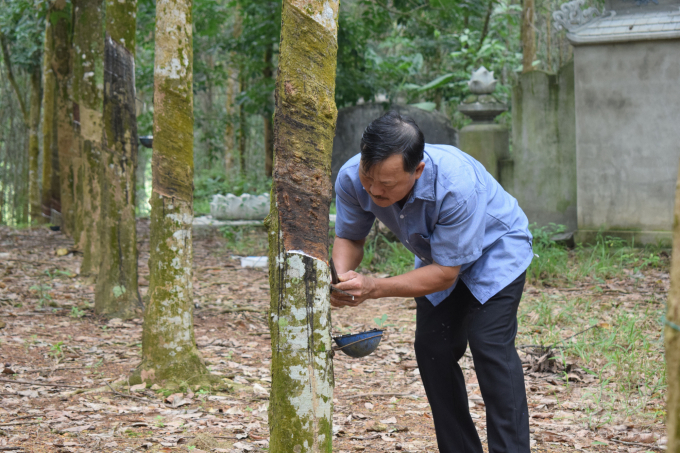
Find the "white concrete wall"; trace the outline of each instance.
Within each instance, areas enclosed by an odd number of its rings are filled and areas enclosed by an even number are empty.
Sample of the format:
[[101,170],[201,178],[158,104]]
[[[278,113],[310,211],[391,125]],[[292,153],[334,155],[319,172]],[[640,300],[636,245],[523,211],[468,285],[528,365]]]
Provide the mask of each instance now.
[[577,177],[577,214],[579,231],[597,230],[662,231],[668,232],[672,229],[674,196],[680,152],[680,40],[585,46],[575,47],[575,90]]

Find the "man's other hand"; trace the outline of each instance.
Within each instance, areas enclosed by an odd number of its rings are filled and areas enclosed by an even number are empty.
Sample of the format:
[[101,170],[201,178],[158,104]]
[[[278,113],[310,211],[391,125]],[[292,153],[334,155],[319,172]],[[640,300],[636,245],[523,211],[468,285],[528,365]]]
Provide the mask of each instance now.
[[338,275],[340,282],[335,287],[352,295],[353,297],[334,291],[331,292],[331,306],[340,308],[346,306],[357,306],[366,300],[372,298],[371,295],[375,288],[375,279],[358,273],[353,271],[349,271]]

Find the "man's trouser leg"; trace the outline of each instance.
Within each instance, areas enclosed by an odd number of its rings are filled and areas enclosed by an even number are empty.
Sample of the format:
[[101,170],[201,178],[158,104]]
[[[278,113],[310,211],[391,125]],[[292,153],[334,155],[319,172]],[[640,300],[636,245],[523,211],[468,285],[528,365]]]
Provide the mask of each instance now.
[[522,366],[514,345],[517,328],[516,315],[525,280],[525,273],[521,276],[482,305],[472,295],[467,287],[460,281],[450,296],[435,308],[425,297],[417,298],[417,325],[415,347],[419,369],[433,414],[440,453],[482,452],[482,447],[470,415],[463,373],[458,364],[469,342],[482,395],[486,404],[489,453],[526,453],[530,452],[528,414]]

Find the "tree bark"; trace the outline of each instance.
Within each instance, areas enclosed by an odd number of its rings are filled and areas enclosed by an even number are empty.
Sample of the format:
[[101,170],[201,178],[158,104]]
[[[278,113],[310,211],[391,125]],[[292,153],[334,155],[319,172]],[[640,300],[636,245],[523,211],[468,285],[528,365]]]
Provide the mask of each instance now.
[[78,148],[79,164],[76,171],[77,183],[77,216],[80,235],[76,238],[77,248],[83,252],[80,274],[86,276],[94,276],[98,274],[101,257],[100,253],[101,181],[101,147],[103,131],[102,122],[104,71],[104,38],[103,19],[104,7],[103,0],[74,0],[74,32],[73,91],[74,105],[78,106],[79,122],[76,126],[75,144]]
[[523,73],[529,72],[533,70],[533,62],[536,56],[535,32],[534,28],[535,16],[535,5],[534,0],[523,0],[523,6],[521,28],[521,37],[523,56]]
[[135,217],[136,175],[138,138],[136,118],[134,61],[136,18],[136,0],[121,0],[113,2],[106,2],[106,34],[104,48],[104,78],[101,201],[101,260],[95,293],[95,313],[108,317],[133,318],[143,309],[138,287],[137,246]]
[[41,213],[41,195],[40,190],[39,157],[40,152],[39,145],[39,139],[38,135],[40,122],[41,96],[41,67],[36,64],[31,73],[31,92],[29,106],[29,139],[28,144],[29,154],[29,196],[30,214],[31,222],[40,223],[44,223]]
[[56,99],[55,122],[57,140],[61,214],[62,219],[61,230],[69,235],[73,234],[75,225],[74,212],[74,196],[73,191],[74,183],[72,146],[73,142],[73,108],[70,93],[71,71],[71,19],[66,13],[66,3],[59,9],[62,3],[56,2],[50,20],[54,21],[53,37],[54,41],[54,56],[52,63],[56,81],[55,90]]
[[282,26],[274,121],[275,155],[271,206],[268,221],[270,244],[269,251],[271,299],[270,324],[272,343],[272,386],[269,411],[270,451],[276,453],[330,452],[332,448],[332,396],[334,383],[331,353],[330,318],[330,272],[328,264],[328,217],[331,198],[330,163],[337,110],[334,101],[337,48],[338,1],[283,0]]
[[131,382],[161,382],[165,387],[174,386],[181,382],[192,384],[209,382],[212,378],[196,346],[193,327],[192,250],[193,192],[194,158],[193,154],[192,31],[191,0],[158,0],[156,10],[154,85],[154,139],[153,143],[151,208],[149,301],[145,309],[142,342],[142,361],[131,378]]
[[[241,175],[245,176],[246,172],[247,128],[246,113],[243,104],[239,104],[238,108],[239,126],[238,131],[239,159]],[[243,67],[241,67],[239,73],[239,92],[243,93],[247,88],[246,76],[245,78]]]
[[680,171],[676,186],[673,235],[673,248],[671,257],[670,288],[667,301],[666,326],[664,331],[668,389],[667,394],[667,432],[668,438],[667,451],[675,453],[680,452]]
[[235,112],[234,94],[235,86],[234,75],[232,70],[228,70],[226,93],[226,103],[225,107],[226,111],[226,119],[227,117],[225,132],[225,152],[224,156],[225,170],[226,175],[230,175],[233,168],[234,162],[235,138],[234,130]]
[[[265,174],[268,178],[272,178],[273,168],[274,140],[272,114],[269,100],[265,108],[265,112],[263,116],[264,126],[264,137],[265,159]],[[269,79],[273,76],[272,61],[273,47],[271,44],[266,47],[264,58],[265,65],[263,71],[263,76],[265,79]]]
[[[59,190],[53,191],[53,159],[58,158],[54,123],[55,119],[54,115],[56,98],[55,93],[55,78],[51,63],[54,57],[54,52],[53,31],[50,20],[46,20],[46,25],[43,60],[43,83],[44,89],[42,103],[43,101],[43,126],[42,130],[43,140],[42,196],[41,200],[43,216],[45,219],[49,219],[51,215],[51,210],[55,205],[54,196],[59,194]],[[60,185],[56,183],[57,189]]]

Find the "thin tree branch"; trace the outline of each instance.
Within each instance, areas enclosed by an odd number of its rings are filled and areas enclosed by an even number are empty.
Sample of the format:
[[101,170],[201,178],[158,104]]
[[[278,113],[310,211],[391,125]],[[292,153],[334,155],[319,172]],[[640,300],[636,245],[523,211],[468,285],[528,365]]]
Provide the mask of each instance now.
[[489,28],[490,18],[493,10],[493,6],[496,0],[489,0],[489,4],[487,10],[483,27],[478,48],[477,49],[477,53],[481,49],[486,38],[488,34]]
[[17,83],[14,77],[9,52],[9,46],[5,35],[0,31],[0,43],[2,50],[3,57],[8,75],[8,79],[15,93],[20,106],[24,122],[26,127],[30,127],[28,114],[25,103],[22,97]]

